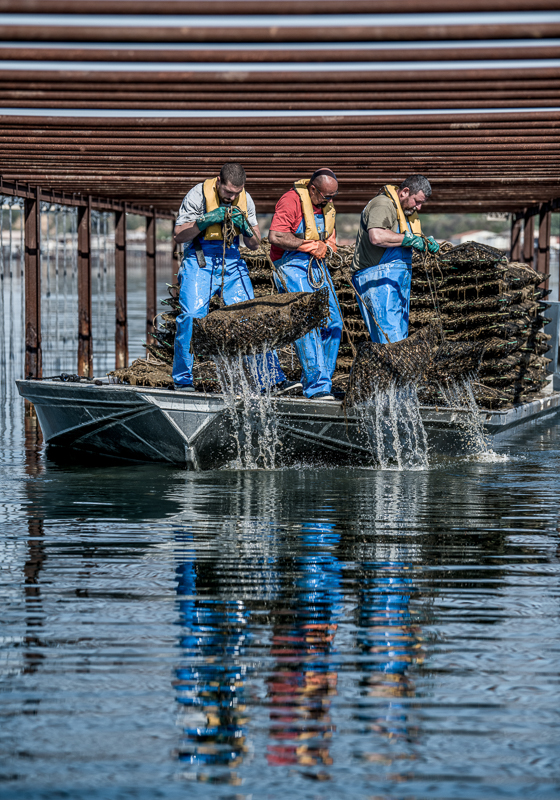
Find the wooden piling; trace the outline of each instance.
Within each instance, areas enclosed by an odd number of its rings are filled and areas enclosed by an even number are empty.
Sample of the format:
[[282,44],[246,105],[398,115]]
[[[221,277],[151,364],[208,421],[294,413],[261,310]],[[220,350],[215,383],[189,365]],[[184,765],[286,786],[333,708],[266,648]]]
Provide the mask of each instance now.
[[521,233],[523,221],[522,217],[517,217],[512,214],[511,229],[511,236],[510,257],[512,261],[517,262],[521,261]]
[[41,326],[41,274],[40,251],[40,213],[41,191],[37,186],[33,196],[25,199],[24,216],[25,251],[24,255],[25,329],[25,378],[41,379],[42,375]]
[[[539,209],[539,218],[538,241],[537,259],[536,270],[544,274],[548,274],[550,270],[550,250],[551,228],[551,205],[548,201],[540,204]],[[543,286],[547,289],[550,287],[548,277]]]
[[78,207],[78,258],[77,262],[78,272],[77,276],[78,286],[78,375],[82,376],[93,377],[92,317],[91,247],[91,196],[86,207]]
[[154,328],[154,318],[157,312],[156,308],[157,300],[157,269],[156,250],[157,246],[156,233],[157,221],[155,212],[150,216],[146,217],[146,343],[153,344],[155,340],[153,336]]
[[115,368],[117,369],[128,366],[128,337],[127,314],[127,285],[126,262],[126,203],[123,209],[115,213],[115,296],[116,316],[115,339]]
[[524,238],[523,247],[523,261],[530,266],[534,267],[534,217],[530,210],[526,209],[524,214],[523,221]]

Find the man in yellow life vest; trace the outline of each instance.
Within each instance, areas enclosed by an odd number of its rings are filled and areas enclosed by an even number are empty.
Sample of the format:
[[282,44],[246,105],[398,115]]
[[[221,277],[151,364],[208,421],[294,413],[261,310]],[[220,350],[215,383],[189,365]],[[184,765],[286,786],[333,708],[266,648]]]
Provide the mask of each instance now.
[[[190,352],[193,318],[204,318],[208,314],[210,299],[220,292],[226,305],[253,299],[254,294],[246,263],[240,256],[239,248],[241,235],[246,246],[252,250],[257,250],[261,238],[256,215],[255,205],[249,193],[244,190],[246,175],[242,164],[228,163],[222,167],[219,177],[209,179],[194,186],[184,198],[175,224],[174,235],[175,242],[184,244],[183,260],[178,274],[181,314],[177,317],[173,373],[174,388],[184,391],[193,391],[193,356]],[[272,386],[275,394],[302,387],[287,381],[275,354],[268,353],[265,361],[262,356],[257,356],[257,370],[261,387]],[[232,208],[232,218],[238,234],[231,245],[226,248],[224,258],[222,225],[228,208]]]
[[282,280],[273,277],[280,292],[313,292],[324,286],[328,287],[330,320],[324,329],[313,331],[295,342],[296,348],[303,372],[302,377],[304,396],[316,400],[333,400],[332,390],[332,378],[336,365],[342,330],[342,318],[335,291],[324,260],[329,248],[336,252],[335,213],[333,199],[338,193],[338,183],[334,172],[328,168],[322,168],[315,171],[310,179],[301,179],[295,182],[293,187],[281,197],[276,206],[270,229],[271,257]]
[[352,282],[360,298],[358,304],[372,340],[379,343],[386,343],[385,333],[392,343],[408,337],[408,328],[413,248],[422,252],[426,246],[431,253],[437,253],[440,247],[432,236],[425,240],[421,235],[421,225],[417,214],[432,192],[429,181],[423,175],[411,175],[398,186],[385,185],[363,210],[354,253]]

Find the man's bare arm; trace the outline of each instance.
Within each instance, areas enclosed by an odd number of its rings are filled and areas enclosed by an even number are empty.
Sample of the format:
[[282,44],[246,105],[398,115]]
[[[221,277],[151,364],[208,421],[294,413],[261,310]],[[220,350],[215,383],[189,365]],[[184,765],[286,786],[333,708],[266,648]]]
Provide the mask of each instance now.
[[259,247],[262,237],[260,230],[258,225],[253,226],[254,236],[252,237],[243,237],[243,241],[246,247],[251,250],[255,250]]
[[297,250],[301,245],[303,240],[288,232],[283,232],[271,230],[269,232],[269,239],[270,243],[288,251]]
[[176,243],[186,243],[190,242],[200,234],[201,232],[197,225],[196,221],[191,221],[180,225],[176,225],[174,229],[174,239]]
[[394,232],[389,229],[381,228],[370,228],[368,231],[369,241],[374,245],[382,247],[400,246],[404,238],[404,234]]

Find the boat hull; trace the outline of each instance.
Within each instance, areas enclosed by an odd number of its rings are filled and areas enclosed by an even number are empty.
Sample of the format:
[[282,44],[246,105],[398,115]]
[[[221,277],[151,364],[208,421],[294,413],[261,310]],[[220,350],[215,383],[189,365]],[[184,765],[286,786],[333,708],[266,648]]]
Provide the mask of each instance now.
[[[118,385],[71,384],[54,381],[19,380],[17,384],[20,394],[34,405],[46,444],[69,450],[132,462],[159,462],[199,470],[223,466],[236,456],[236,445],[230,418],[220,394],[182,393],[168,390]],[[372,463],[372,451],[353,411],[345,412],[340,403],[308,400],[303,398],[281,398],[276,401],[279,437],[282,443],[280,462],[286,463],[300,460],[337,463]],[[467,411],[421,407],[420,411],[431,452],[453,455],[467,452],[470,445],[464,434]],[[506,411],[480,412],[485,431],[491,438],[560,408],[560,392]]]

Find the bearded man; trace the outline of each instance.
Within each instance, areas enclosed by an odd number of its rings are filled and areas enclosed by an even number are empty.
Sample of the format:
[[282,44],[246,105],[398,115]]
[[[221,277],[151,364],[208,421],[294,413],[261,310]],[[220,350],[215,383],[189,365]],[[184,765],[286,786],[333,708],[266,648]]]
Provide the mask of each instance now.
[[408,337],[412,262],[412,250],[438,252],[439,246],[433,237],[423,239],[418,213],[431,195],[432,191],[429,181],[424,176],[416,174],[409,177],[398,186],[386,185],[364,208],[357,237],[352,267],[352,281],[358,295],[358,304],[372,341],[386,344],[385,333],[391,342],[397,342]]
[[[253,299],[254,294],[246,263],[240,256],[240,237],[248,249],[257,250],[261,239],[254,202],[245,188],[246,176],[243,166],[237,163],[226,163],[218,176],[195,185],[184,198],[175,224],[174,241],[184,245],[183,260],[178,275],[181,314],[176,318],[176,332],[173,368],[174,389],[193,393],[193,356],[190,351],[193,325],[193,319],[205,317],[208,313],[210,301],[215,294],[220,294],[226,306]],[[261,390],[268,387],[275,395],[301,388],[301,383],[287,382],[275,353],[271,351],[266,357],[256,356],[258,378]],[[224,252],[222,227],[228,208],[238,234]]]

